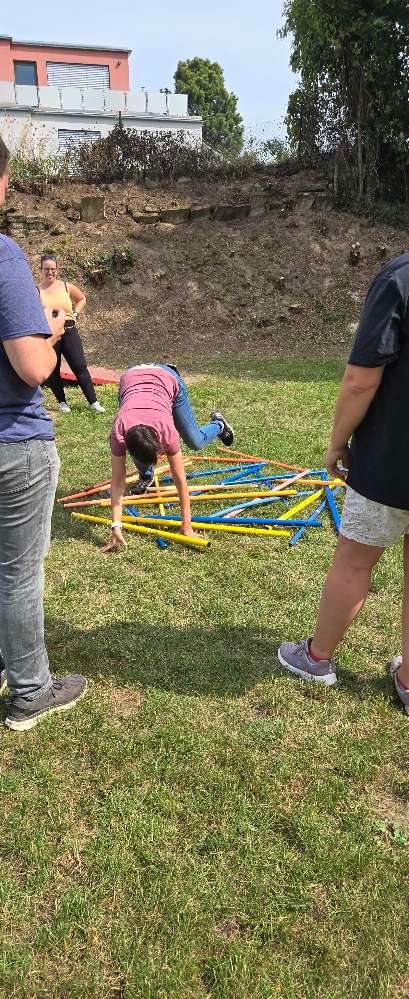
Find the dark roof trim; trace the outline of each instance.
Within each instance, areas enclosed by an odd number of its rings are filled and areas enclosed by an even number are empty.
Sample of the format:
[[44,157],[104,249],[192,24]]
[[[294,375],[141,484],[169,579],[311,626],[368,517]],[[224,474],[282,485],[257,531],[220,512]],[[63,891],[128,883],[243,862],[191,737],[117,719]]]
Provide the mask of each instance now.
[[0,35],[0,41],[6,40],[12,42],[13,44],[34,47],[41,47],[57,49],[65,49],[94,52],[110,52],[115,54],[120,53],[130,55],[132,50],[124,48],[89,45],[76,45],[69,43],[61,43],[37,41],[18,40],[6,35]]

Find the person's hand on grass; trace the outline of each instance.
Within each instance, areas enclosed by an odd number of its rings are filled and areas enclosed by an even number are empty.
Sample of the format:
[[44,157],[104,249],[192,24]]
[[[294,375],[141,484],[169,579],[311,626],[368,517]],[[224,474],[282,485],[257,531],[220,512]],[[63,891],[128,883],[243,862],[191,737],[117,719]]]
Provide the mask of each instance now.
[[122,532],[120,528],[113,528],[111,533],[111,537],[109,541],[101,550],[102,553],[108,553],[116,551],[122,547],[126,547],[126,542],[123,536]]
[[338,448],[330,445],[325,457],[325,465],[332,479],[333,478],[341,478],[345,479],[350,465],[350,452],[348,444]]

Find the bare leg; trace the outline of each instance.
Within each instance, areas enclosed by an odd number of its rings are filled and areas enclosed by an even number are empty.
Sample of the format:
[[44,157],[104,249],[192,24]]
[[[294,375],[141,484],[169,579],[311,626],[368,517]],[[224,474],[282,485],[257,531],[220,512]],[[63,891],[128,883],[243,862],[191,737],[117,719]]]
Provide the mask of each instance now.
[[[311,652],[320,659],[331,659],[337,646],[348,628],[360,610],[368,594],[372,570],[385,549],[362,544],[347,539],[340,535],[338,541],[333,563],[327,576],[320,602],[317,622],[311,645]],[[409,616],[408,617],[407,660],[409,665]],[[408,555],[408,577],[409,575],[409,553]],[[409,615],[409,596],[407,614]]]
[[404,587],[402,607],[402,654],[403,662],[399,672],[399,678],[405,687],[409,687],[409,536],[405,534],[404,541]]

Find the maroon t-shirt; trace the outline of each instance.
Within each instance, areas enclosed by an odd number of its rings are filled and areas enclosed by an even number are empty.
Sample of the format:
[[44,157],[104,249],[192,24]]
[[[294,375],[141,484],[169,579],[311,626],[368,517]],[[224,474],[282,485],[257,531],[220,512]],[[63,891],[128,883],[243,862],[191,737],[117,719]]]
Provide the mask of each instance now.
[[119,388],[119,410],[114,422],[110,437],[111,452],[115,456],[120,457],[126,455],[125,435],[130,428],[136,425],[143,425],[154,429],[158,434],[163,453],[169,455],[176,454],[180,449],[180,439],[173,422],[172,408],[179,389],[178,381],[172,374],[159,366],[151,365],[141,365],[127,370],[121,377]]

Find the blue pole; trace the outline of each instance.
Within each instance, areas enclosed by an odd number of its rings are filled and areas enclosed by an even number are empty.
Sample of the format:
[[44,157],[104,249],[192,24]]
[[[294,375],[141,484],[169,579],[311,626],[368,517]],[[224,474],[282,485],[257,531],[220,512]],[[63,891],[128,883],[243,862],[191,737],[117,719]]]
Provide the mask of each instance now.
[[[248,526],[252,525],[257,526],[281,526],[285,529],[286,525],[293,526],[302,526],[304,529],[306,526],[321,527],[322,523],[312,517],[308,520],[296,519],[289,519],[284,521],[277,518],[268,519],[256,518],[230,518],[227,520],[220,516],[216,518],[203,516],[193,517],[193,522],[222,524],[236,526]],[[149,515],[149,520],[169,520],[180,519],[167,515],[163,517],[157,515]],[[141,517],[141,514],[136,515]]]
[[[159,538],[155,539],[157,545],[161,550],[165,550],[169,547],[169,543],[164,540],[165,539]],[[127,506],[128,512],[131,516],[139,517],[139,514],[137,508],[132,506]]]
[[[326,498],[332,517],[334,526],[337,534],[339,533],[341,519],[336,506],[333,493],[329,487],[325,487],[325,494]],[[326,470],[323,476],[324,479],[328,479],[328,474]]]
[[[313,520],[312,519],[317,517],[323,512],[327,505],[327,498],[311,513],[311,519],[302,527],[295,533],[290,541],[290,546],[294,546],[300,539],[303,535],[307,527],[312,525]],[[340,487],[337,487],[334,491],[334,496],[340,491]]]
[[[249,471],[248,466],[242,467],[241,472],[234,476],[222,480],[221,484],[223,485],[232,484],[245,479]],[[257,473],[266,463],[261,463],[253,467],[253,471],[257,474]],[[254,482],[254,479],[250,479],[251,482]]]
[[[187,479],[207,477],[228,472],[234,472],[243,469],[243,465],[237,465],[226,468],[222,468],[196,472],[194,471],[185,474]],[[162,484],[168,483],[172,483],[173,479],[171,475],[168,475],[161,477],[160,482]]]

